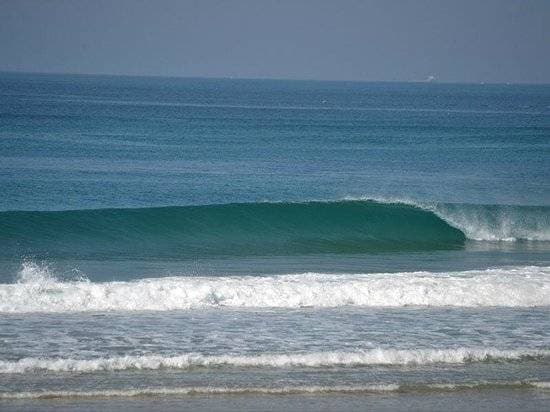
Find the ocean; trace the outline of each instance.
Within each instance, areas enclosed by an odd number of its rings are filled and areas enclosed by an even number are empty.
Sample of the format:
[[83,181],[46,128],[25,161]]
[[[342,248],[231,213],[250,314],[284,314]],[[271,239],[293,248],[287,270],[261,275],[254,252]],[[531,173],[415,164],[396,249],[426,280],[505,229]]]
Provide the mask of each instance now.
[[0,73],[0,409],[5,410],[365,410],[544,410],[550,405],[550,85],[519,85],[339,82],[57,75]]

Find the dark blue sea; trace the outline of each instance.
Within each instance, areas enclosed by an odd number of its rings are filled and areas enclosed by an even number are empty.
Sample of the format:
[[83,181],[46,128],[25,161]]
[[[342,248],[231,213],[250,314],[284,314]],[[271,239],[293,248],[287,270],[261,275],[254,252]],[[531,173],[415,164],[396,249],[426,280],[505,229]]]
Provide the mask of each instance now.
[[0,409],[122,409],[257,410],[299,409],[464,410],[542,410],[550,403],[550,85],[382,83],[50,75],[0,73]]

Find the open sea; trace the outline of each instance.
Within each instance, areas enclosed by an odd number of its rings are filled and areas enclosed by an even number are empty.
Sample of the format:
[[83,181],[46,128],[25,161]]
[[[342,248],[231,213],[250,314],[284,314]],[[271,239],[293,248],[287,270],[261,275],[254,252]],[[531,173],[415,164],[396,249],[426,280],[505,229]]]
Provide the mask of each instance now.
[[0,410],[8,410],[360,410],[550,410],[550,85],[506,85],[337,82],[48,75],[0,73]]

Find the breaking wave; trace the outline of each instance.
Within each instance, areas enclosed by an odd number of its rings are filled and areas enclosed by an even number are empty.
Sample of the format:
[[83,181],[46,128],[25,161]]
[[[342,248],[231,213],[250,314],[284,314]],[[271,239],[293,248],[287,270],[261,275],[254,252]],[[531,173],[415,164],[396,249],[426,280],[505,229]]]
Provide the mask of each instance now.
[[153,278],[130,281],[95,283],[80,279],[76,281],[58,281],[49,270],[32,262],[27,262],[22,266],[19,283],[0,285],[0,313],[49,312],[132,311],[161,311],[209,308],[289,308],[312,307],[365,306],[399,307],[403,306],[508,307],[550,306],[550,267],[527,266],[456,272],[417,272],[350,274],[333,274],[311,273],[265,276],[234,276],[214,277],[198,276]]
[[0,212],[0,256],[13,257],[31,256],[35,258],[67,257],[72,258],[146,258],[150,257],[173,258],[192,258],[214,256],[227,256],[292,255],[322,253],[357,253],[377,251],[424,250],[453,249],[463,247],[465,235],[430,212],[411,205],[378,203],[370,201],[340,201],[335,202],[276,203],[257,203],[130,209],[109,209],[44,212]]
[[313,368],[343,366],[400,365],[458,364],[478,362],[497,362],[535,360],[550,357],[550,350],[509,350],[474,348],[434,349],[423,349],[405,350],[376,348],[368,350],[349,352],[327,352],[288,354],[232,355],[204,355],[195,353],[172,356],[149,355],[139,356],[128,356],[93,359],[62,359],[23,358],[18,361],[0,361],[0,373],[26,373],[36,371],[69,372],[88,372],[134,370],[183,369],[202,367],[265,367],[274,368],[307,367]]
[[280,256],[323,253],[363,253],[385,251],[450,250],[464,247],[466,239],[485,241],[514,241],[519,240],[550,241],[550,206],[492,206],[457,204],[419,204],[380,200],[342,200],[338,201],[315,201],[299,203],[256,203],[129,209],[108,209],[43,212],[18,211],[0,212],[0,257],[67,258],[99,259],[108,258],[192,258],[222,256]]
[[426,206],[427,209],[432,211],[452,226],[461,230],[469,239],[483,241],[516,241],[520,240],[533,241],[550,241],[550,207],[544,206],[516,206],[490,205],[436,204]]

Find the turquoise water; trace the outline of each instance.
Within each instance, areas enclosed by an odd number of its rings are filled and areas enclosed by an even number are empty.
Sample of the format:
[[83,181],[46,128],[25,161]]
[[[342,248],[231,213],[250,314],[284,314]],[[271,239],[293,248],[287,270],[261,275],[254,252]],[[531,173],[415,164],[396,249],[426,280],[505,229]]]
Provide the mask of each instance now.
[[283,256],[318,253],[366,253],[375,251],[430,250],[461,248],[466,240],[464,234],[430,212],[406,205],[384,204],[369,202],[346,201],[342,202],[268,203],[234,204],[161,208],[117,209],[53,212],[0,212],[0,228],[7,247],[2,250],[1,254],[16,257],[22,253],[43,257],[106,258],[197,258],[213,256],[244,256],[267,255]]
[[[365,397],[378,406],[402,408],[416,396],[429,396],[419,403],[435,410],[442,395],[461,397],[465,390],[490,398],[510,397],[509,406],[531,399],[533,410],[547,397],[550,378],[550,96],[550,86],[371,83],[5,74],[0,77],[0,405],[36,408],[36,399],[50,398],[72,402],[147,396],[193,400],[206,396],[237,396],[235,405],[249,405],[250,399],[274,406],[272,397],[282,396],[297,409],[306,396],[326,396],[340,410]],[[390,393],[403,400],[383,404]]]

